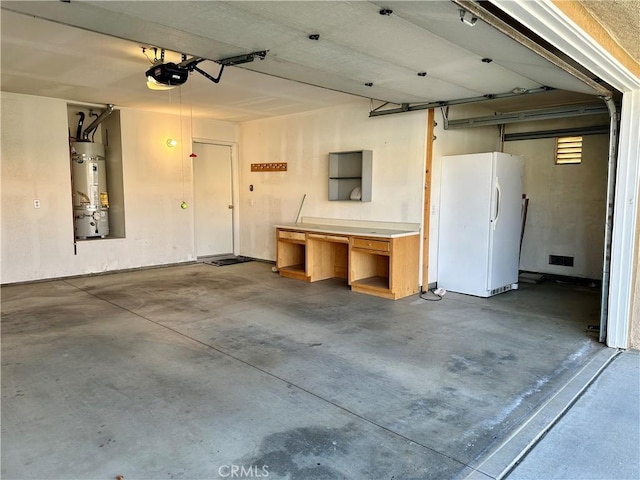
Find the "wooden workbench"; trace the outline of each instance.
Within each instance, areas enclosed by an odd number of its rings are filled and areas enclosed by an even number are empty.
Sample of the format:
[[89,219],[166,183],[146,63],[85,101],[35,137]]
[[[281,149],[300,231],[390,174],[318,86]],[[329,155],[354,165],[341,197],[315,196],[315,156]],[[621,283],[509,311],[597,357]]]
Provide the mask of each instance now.
[[419,225],[384,222],[364,222],[327,219],[304,219],[300,223],[276,225],[277,255],[277,267],[281,276],[312,282],[329,278],[344,278],[353,291],[374,295],[395,300],[418,292],[419,250]]

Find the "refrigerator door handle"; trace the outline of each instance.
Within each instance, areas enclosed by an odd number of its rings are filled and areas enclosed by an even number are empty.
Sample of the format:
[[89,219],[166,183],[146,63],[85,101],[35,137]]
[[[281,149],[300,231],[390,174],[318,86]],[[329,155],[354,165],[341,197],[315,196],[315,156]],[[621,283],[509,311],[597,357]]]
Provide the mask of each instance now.
[[494,218],[492,222],[493,224],[493,228],[495,229],[497,223],[500,216],[501,208],[501,191],[500,186],[497,180],[496,181],[496,209]]

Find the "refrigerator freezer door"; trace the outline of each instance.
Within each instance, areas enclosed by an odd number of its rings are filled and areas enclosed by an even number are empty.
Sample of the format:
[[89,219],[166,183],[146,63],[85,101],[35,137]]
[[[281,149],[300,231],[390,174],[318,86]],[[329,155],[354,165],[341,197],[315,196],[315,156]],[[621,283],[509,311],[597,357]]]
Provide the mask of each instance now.
[[489,251],[489,271],[488,286],[489,292],[518,282],[519,252],[521,225],[523,157],[501,153],[494,153],[494,169],[492,191],[492,206],[491,229]]
[[492,153],[452,156],[444,157],[442,161],[438,259],[438,286],[454,292],[486,297],[488,289],[490,235],[492,214],[491,210],[493,190],[491,189],[494,174]]

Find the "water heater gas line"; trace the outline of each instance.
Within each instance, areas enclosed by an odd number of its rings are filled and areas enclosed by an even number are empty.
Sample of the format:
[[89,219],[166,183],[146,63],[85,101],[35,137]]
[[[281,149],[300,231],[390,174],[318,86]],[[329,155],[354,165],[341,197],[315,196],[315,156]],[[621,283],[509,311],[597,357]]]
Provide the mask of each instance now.
[[[83,142],[89,142],[89,136],[100,124],[107,117],[113,112],[114,106],[113,104],[108,104],[106,110],[93,121],[82,134],[82,139],[77,138]],[[84,114],[82,118],[84,118]]]

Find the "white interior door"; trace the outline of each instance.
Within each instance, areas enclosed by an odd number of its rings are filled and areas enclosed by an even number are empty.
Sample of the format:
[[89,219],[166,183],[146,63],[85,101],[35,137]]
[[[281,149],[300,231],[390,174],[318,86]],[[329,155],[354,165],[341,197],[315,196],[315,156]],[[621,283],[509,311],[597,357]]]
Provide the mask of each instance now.
[[193,158],[195,232],[196,250],[196,256],[200,257],[233,253],[233,206],[231,146],[197,143],[193,143],[193,150],[197,157]]

